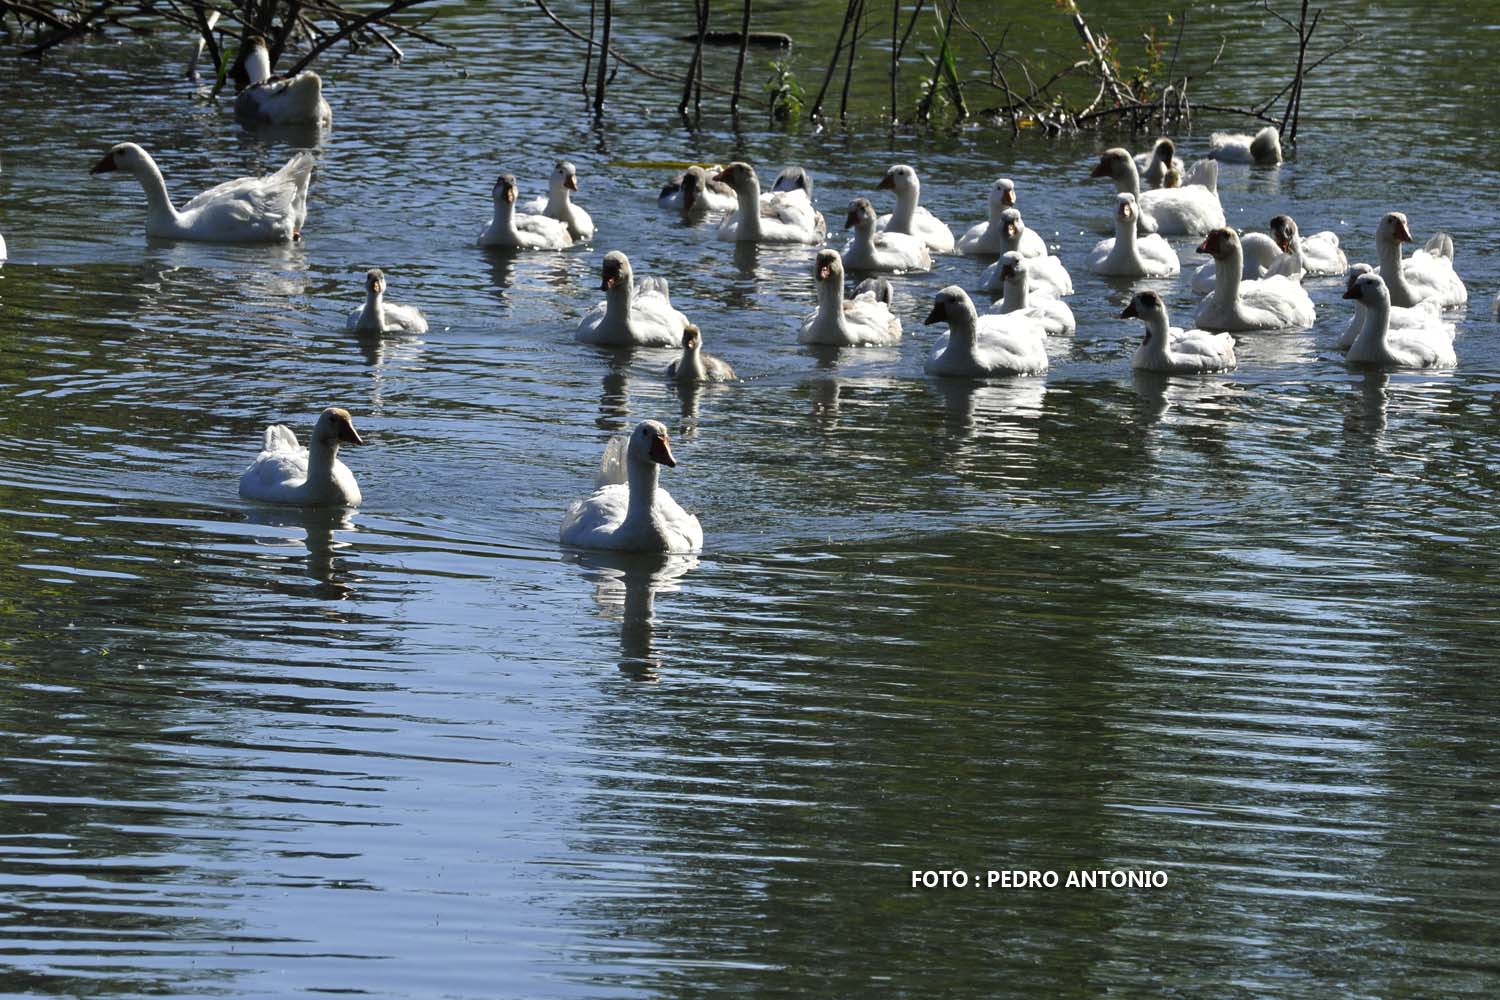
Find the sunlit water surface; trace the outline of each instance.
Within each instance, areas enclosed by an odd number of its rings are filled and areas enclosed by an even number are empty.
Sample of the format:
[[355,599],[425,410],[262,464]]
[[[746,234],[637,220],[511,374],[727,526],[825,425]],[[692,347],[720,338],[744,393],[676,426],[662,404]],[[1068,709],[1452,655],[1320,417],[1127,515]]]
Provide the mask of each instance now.
[[[1239,370],[1203,379],[1131,376],[1139,324],[1117,318],[1131,287],[1089,277],[1081,265],[1112,194],[1087,173],[1106,138],[1048,140],[984,128],[893,139],[872,123],[885,89],[877,54],[856,76],[866,123],[848,133],[763,132],[764,52],[748,71],[755,109],[738,132],[720,117],[691,132],[670,113],[672,88],[620,72],[602,130],[585,118],[575,50],[533,10],[448,6],[431,27],[461,52],[412,46],[402,67],[353,56],[323,65],[337,125],[320,141],[305,242],[283,249],[147,242],[137,186],[85,172],[110,143],[130,138],[155,151],[176,195],[281,164],[308,136],[249,132],[179,78],[179,41],[96,41],[43,64],[0,58],[0,224],[12,256],[0,271],[0,866],[0,983],[7,992],[108,997],[362,993],[385,997],[1291,995],[1493,995],[1500,964],[1495,665],[1500,351],[1488,305],[1500,280],[1493,140],[1495,34],[1467,4],[1328,4],[1367,36],[1308,85],[1301,146],[1279,172],[1225,168],[1221,194],[1233,223],[1255,229],[1286,210],[1368,260],[1379,214],[1404,208],[1419,239],[1447,229],[1474,298],[1459,319],[1456,372],[1350,373],[1333,347],[1348,314],[1338,281],[1310,282],[1320,319],[1310,332],[1241,336]],[[832,227],[893,161],[918,165],[926,204],[960,232],[981,217],[989,180],[1014,177],[1028,221],[1054,242],[1076,278],[1077,336],[1053,340],[1047,377],[952,385],[922,377],[931,293],[948,282],[973,286],[984,261],[955,257],[898,284],[901,347],[816,356],[794,342],[812,299],[811,248],[739,252],[655,209],[662,159],[808,164]],[[626,560],[560,552],[555,533],[566,502],[587,492],[605,439],[648,416],[668,423],[680,463],[664,482],[705,524],[700,557]],[[657,274],[744,381],[680,393],[661,377],[671,352],[612,355],[574,344],[576,319],[597,301],[600,256],[618,247],[642,274]],[[325,404],[349,406],[368,446],[346,451],[367,503],[348,516],[262,508],[237,499],[236,480],[271,420],[306,431]],[[575,160],[600,236],[567,253],[496,258],[472,246],[502,165],[535,194],[558,156]],[[1200,67],[1228,39],[1204,98],[1239,103],[1275,92],[1292,56],[1249,2],[1194,13],[1184,47]],[[1088,891],[911,890],[912,869],[1161,869],[1165,889]],[[367,266],[434,324],[422,338],[358,339],[342,332]],[[616,25],[625,50],[675,76],[686,64],[678,11],[656,3]],[[815,16],[789,1],[756,6],[758,24],[816,37],[793,57],[802,80],[818,83],[843,4]],[[1149,23],[1131,4],[1096,2],[1090,16],[1123,38]],[[1026,22],[1071,59],[1071,28],[1047,5]],[[1157,283],[1180,321],[1194,302],[1185,280]]]

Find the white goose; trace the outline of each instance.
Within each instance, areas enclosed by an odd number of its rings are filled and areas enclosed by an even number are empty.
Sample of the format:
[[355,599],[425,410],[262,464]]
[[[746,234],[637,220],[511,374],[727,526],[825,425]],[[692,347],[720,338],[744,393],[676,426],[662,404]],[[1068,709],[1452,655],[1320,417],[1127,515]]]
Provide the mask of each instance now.
[[1116,236],[1100,241],[1088,255],[1088,268],[1095,273],[1115,277],[1148,277],[1178,274],[1181,266],[1177,253],[1161,235],[1155,233],[1143,236],[1138,235],[1139,216],[1135,195],[1120,192],[1117,196],[1115,211]]
[[523,250],[559,250],[571,246],[573,241],[564,223],[544,216],[515,212],[515,205],[518,195],[516,178],[508,173],[500,175],[492,189],[493,209],[492,220],[478,236],[477,243],[482,246]]
[[413,307],[385,302],[386,279],[382,269],[374,268],[367,271],[365,284],[366,296],[364,304],[350,312],[347,318],[346,327],[349,332],[382,334],[389,333],[417,334],[428,332],[427,320],[420,310]]
[[1131,366],[1135,369],[1176,374],[1194,374],[1221,371],[1233,368],[1237,365],[1232,334],[1225,332],[1213,332],[1197,329],[1186,330],[1170,327],[1167,310],[1160,296],[1155,291],[1145,290],[1135,294],[1120,318],[1141,318],[1146,326],[1145,337],[1133,356]]
[[[1007,208],[1016,207],[1015,185],[1009,178],[1000,178],[993,182],[987,200],[988,220],[971,227],[957,243],[958,250],[963,254],[1000,255],[1010,250],[1002,214]],[[1033,230],[1026,228],[1021,234],[1019,242],[1015,248],[1026,257],[1047,256],[1048,249],[1045,240]]]
[[979,316],[967,293],[955,284],[938,291],[932,308],[925,321],[927,325],[946,321],[950,331],[938,338],[923,368],[931,376],[973,378],[1039,374],[1048,367],[1045,329],[1035,320],[1020,314]]
[[727,185],[735,191],[738,209],[721,222],[718,232],[720,240],[746,242],[818,244],[826,234],[826,222],[821,214],[814,209],[807,188],[800,186],[787,190],[773,191],[768,198],[762,199],[758,177],[752,167],[742,162],[733,162],[713,179]]
[[684,328],[682,339],[682,356],[668,365],[667,378],[674,381],[731,381],[736,379],[736,374],[728,363],[702,350],[702,337],[700,327],[689,322]]
[[93,174],[117,171],[129,172],[140,182],[147,199],[146,235],[153,237],[232,243],[288,242],[298,239],[307,213],[307,192],[314,161],[310,153],[298,152],[276,174],[228,181],[200,193],[178,210],[172,203],[159,167],[146,151],[134,143],[117,144],[89,171]]
[[825,249],[818,252],[814,266],[818,306],[804,320],[799,337],[799,343],[844,346],[888,346],[899,342],[902,335],[901,321],[890,310],[891,292],[889,284],[876,284],[867,290],[864,284],[851,300],[844,297],[845,272],[842,260],[837,250]]
[[322,83],[318,74],[310,70],[287,77],[273,79],[268,49],[263,38],[252,35],[243,63],[243,87],[236,96],[235,109],[237,115],[250,121],[275,125],[331,125],[331,108],[322,95]]
[[[1056,255],[1028,256],[1028,275],[1030,290],[1037,295],[1064,296],[1073,294],[1074,288],[1068,271]],[[1001,214],[1001,228],[1003,251],[1024,253],[1021,248],[1025,242],[1025,235],[1030,233],[1016,208],[1007,208]],[[980,290],[999,293],[1004,289],[998,261],[981,273]]]
[[1333,276],[1342,276],[1348,268],[1347,258],[1340,246],[1337,234],[1328,229],[1303,238],[1295,220],[1290,215],[1277,215],[1271,219],[1270,228],[1272,238],[1281,252],[1295,257],[1304,275],[1312,277]]
[[571,195],[578,190],[577,171],[573,163],[566,161],[558,161],[549,179],[549,192],[547,196],[538,196],[525,205],[526,211],[562,222],[567,227],[570,237],[575,241],[587,241],[595,235],[595,228],[590,215],[583,209],[572,202]]
[[356,506],[362,502],[361,492],[351,471],[338,458],[340,442],[359,445],[364,443],[354,427],[349,411],[331,406],[324,410],[316,422],[307,448],[300,447],[294,432],[285,425],[275,424],[266,428],[261,452],[241,476],[239,490],[241,497],[266,502],[307,506],[343,505]]
[[[1451,329],[1450,338],[1456,333],[1451,324],[1443,323],[1441,311],[1435,302],[1428,300],[1408,308],[1391,305],[1389,313],[1389,329],[1394,332],[1412,328],[1446,326]],[[1339,351],[1348,351],[1358,338],[1367,323],[1369,314],[1362,302],[1357,296],[1344,295],[1354,304],[1350,321],[1341,333],[1336,346]],[[1355,291],[1357,279],[1362,275],[1375,273],[1375,269],[1367,263],[1356,263],[1349,268],[1346,292]]]
[[877,186],[877,190],[893,190],[896,198],[896,208],[891,214],[880,216],[876,225],[881,231],[907,234],[921,239],[930,251],[936,253],[952,253],[956,247],[952,231],[924,207],[919,204],[920,182],[914,169],[904,164],[890,166]]
[[638,287],[634,281],[630,263],[624,252],[612,251],[605,255],[602,266],[601,289],[607,293],[604,301],[583,316],[575,333],[575,339],[580,342],[610,347],[652,346],[657,347],[681,347],[688,321],[686,316],[671,305],[667,280],[660,277],[643,278]]
[[1211,134],[1209,156],[1222,162],[1249,163],[1268,166],[1281,164],[1283,158],[1278,131],[1275,126],[1267,126],[1252,136],[1248,134],[1215,132]]
[[1358,276],[1343,298],[1360,300],[1367,312],[1368,318],[1364,327],[1346,355],[1347,363],[1388,367],[1429,368],[1456,366],[1457,360],[1453,345],[1453,327],[1447,323],[1392,331],[1389,323],[1390,297],[1384,280],[1379,275],[1371,273]]
[[0,261],[3,261],[7,259],[7,250],[3,235],[0,235]]
[[687,513],[659,484],[659,466],[676,467],[670,448],[667,428],[656,420],[642,421],[628,437],[613,438],[606,447],[592,495],[569,505],[559,532],[560,544],[573,547],[638,552],[690,552],[702,549],[703,533],[697,517]]
[[1002,256],[999,262],[1004,294],[990,309],[990,313],[1002,315],[1024,315],[1041,323],[1047,334],[1058,335],[1072,334],[1076,329],[1076,320],[1069,306],[1060,299],[1051,297],[1031,298],[1029,292],[1029,270],[1034,260],[1026,258],[1016,251],[1009,251]]
[[933,263],[927,245],[918,237],[900,232],[877,233],[876,213],[871,203],[863,197],[854,200],[849,207],[844,227],[855,230],[843,253],[845,263],[852,269],[870,271],[893,271],[930,270]]
[[1422,249],[1403,261],[1401,254],[1401,243],[1412,241],[1406,215],[1400,212],[1390,212],[1383,217],[1376,230],[1377,254],[1380,264],[1377,272],[1385,279],[1390,301],[1397,306],[1409,307],[1420,301],[1433,300],[1442,310],[1464,306],[1468,297],[1466,288],[1453,269],[1454,249],[1451,239],[1442,233],[1435,234]]
[[1164,235],[1197,235],[1225,225],[1225,218],[1217,192],[1218,163],[1211,160],[1199,160],[1192,165],[1182,186],[1160,188],[1142,193],[1136,162],[1126,150],[1116,147],[1104,151],[1090,177],[1108,177],[1116,184],[1117,192],[1135,194],[1140,212],[1140,233],[1160,232]]
[[[1242,257],[1242,278],[1246,280],[1257,280],[1272,274],[1282,274],[1299,282],[1303,276],[1303,270],[1298,258],[1294,255],[1283,252],[1275,236],[1252,232],[1240,234]],[[1210,259],[1193,272],[1191,287],[1196,294],[1205,295],[1214,291],[1218,266],[1216,261]]]
[[[1180,186],[1181,179],[1185,168],[1182,160],[1176,156],[1175,143],[1170,138],[1161,137],[1155,143],[1150,153],[1136,154],[1134,158],[1143,182],[1153,188]],[[1169,177],[1174,178],[1176,183],[1169,182]]]
[[1238,234],[1227,226],[1211,231],[1198,248],[1198,252],[1211,254],[1216,266],[1215,288],[1201,303],[1195,315],[1195,324],[1202,329],[1236,331],[1310,328],[1315,322],[1313,303],[1299,281],[1282,274],[1273,274],[1261,279],[1248,281],[1243,279],[1243,255]]
[[738,200],[733,189],[726,184],[712,179],[721,169],[717,166],[709,168],[694,165],[664,184],[658,197],[658,207],[678,212],[685,221],[693,222],[735,211],[738,206]]

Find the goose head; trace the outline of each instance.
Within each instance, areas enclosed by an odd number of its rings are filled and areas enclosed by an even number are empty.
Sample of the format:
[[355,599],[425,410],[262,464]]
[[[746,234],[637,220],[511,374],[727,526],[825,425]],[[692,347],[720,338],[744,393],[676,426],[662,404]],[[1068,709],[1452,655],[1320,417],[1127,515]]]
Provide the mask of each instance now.
[[1152,327],[1159,321],[1164,327],[1167,321],[1165,303],[1156,291],[1144,290],[1135,294],[1120,315],[1121,318],[1138,318],[1146,321],[1146,330],[1143,342],[1149,343],[1152,336]]
[[685,352],[696,352],[701,348],[702,340],[701,329],[695,324],[689,323],[684,326],[682,338],[682,346]]
[[1128,192],[1118,193],[1114,214],[1118,226],[1122,225],[1129,229],[1133,229],[1137,226],[1138,213],[1137,198]]
[[630,460],[648,464],[655,463],[674,468],[677,463],[670,451],[668,429],[660,421],[646,420],[639,423],[632,433],[627,448],[627,456]]
[[1028,274],[1028,265],[1022,255],[1015,251],[1008,251],[1000,257],[1000,274],[1009,295],[1009,289],[1013,286],[1024,288]]
[[373,268],[366,271],[365,287],[369,296],[382,296],[386,288],[386,279],[383,272],[380,268]]
[[893,190],[899,197],[909,195],[919,195],[920,189],[920,183],[914,169],[908,165],[898,164],[890,167],[877,185],[877,190]]
[[1228,260],[1237,253],[1242,253],[1240,237],[1231,227],[1221,227],[1210,231],[1202,242],[1197,248],[1197,252],[1208,254],[1216,260]]
[[[1353,292],[1357,281],[1361,276],[1374,273],[1374,268],[1366,263],[1361,262],[1350,265],[1346,282],[1346,293]],[[1343,298],[1355,298],[1355,295],[1345,294]]]
[[1000,214],[1000,220],[1006,244],[1013,249],[1017,246],[1022,235],[1026,231],[1026,227],[1018,210],[1014,208],[1007,208]]
[[1381,276],[1374,273],[1362,273],[1357,277],[1353,277],[1341,298],[1356,300],[1368,307],[1383,304],[1388,307],[1390,303],[1389,291]]
[[502,173],[498,178],[492,190],[492,195],[497,208],[503,205],[508,206],[513,206],[518,197],[517,181],[514,175],[507,173]]
[[1257,133],[1251,141],[1250,148],[1252,159],[1257,163],[1282,163],[1283,156],[1277,128],[1273,126],[1266,126]]
[[632,280],[632,271],[630,263],[626,255],[619,251],[611,251],[605,255],[601,269],[601,290],[610,291],[619,286],[630,287]]
[[316,443],[335,448],[342,443],[363,446],[364,442],[353,425],[352,418],[348,410],[338,407],[328,407],[321,413],[314,427],[313,436]]
[[821,285],[825,283],[832,283],[841,288],[844,277],[844,268],[841,256],[838,251],[830,249],[823,249],[818,252],[815,259],[814,270],[816,281]]
[[1270,233],[1277,247],[1284,253],[1292,252],[1293,242],[1300,234],[1296,222],[1291,216],[1282,214],[1273,217],[1270,222]]
[[738,195],[747,196],[753,195],[758,196],[759,182],[751,165],[737,161],[731,163],[714,176],[713,180],[729,185]]
[[691,166],[684,172],[681,182],[681,194],[684,209],[690,211],[702,195],[706,187],[708,178],[703,168],[696,166]]
[[811,177],[805,169],[799,166],[790,166],[785,168],[779,173],[772,186],[772,191],[791,191],[800,190],[805,192],[811,201],[813,193],[813,183]]
[[116,171],[139,172],[152,162],[151,157],[138,144],[126,142],[114,145],[91,169],[89,173],[94,174]]
[[1392,212],[1386,213],[1376,228],[1376,243],[1398,243],[1412,242],[1413,238],[1408,225],[1407,217],[1403,212]]
[[1118,184],[1127,183],[1134,173],[1138,176],[1133,159],[1127,150],[1117,147],[1105,150],[1101,155],[1099,162],[1090,174],[1091,178],[1110,178]]
[[870,201],[862,196],[853,200],[850,204],[846,218],[845,228],[853,228],[862,233],[868,231],[872,232],[876,224],[876,213]]
[[993,212],[998,213],[1008,207],[1016,205],[1015,185],[1009,178],[1000,178],[993,182],[988,198],[990,206]]
[[935,294],[933,307],[924,321],[927,326],[937,323],[948,323],[951,328],[957,325],[962,325],[966,322],[971,328],[977,320],[977,312],[969,296],[959,285],[949,285]]
[[578,190],[577,171],[573,163],[566,161],[558,161],[555,166],[550,178],[550,185],[553,191],[559,193],[563,190],[575,192]]

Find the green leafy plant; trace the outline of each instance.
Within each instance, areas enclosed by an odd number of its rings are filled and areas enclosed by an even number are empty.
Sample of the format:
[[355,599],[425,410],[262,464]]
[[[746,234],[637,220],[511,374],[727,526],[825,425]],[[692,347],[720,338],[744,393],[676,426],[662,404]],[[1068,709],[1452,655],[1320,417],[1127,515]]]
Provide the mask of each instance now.
[[774,61],[769,63],[772,73],[764,88],[769,98],[769,106],[770,116],[773,123],[794,121],[801,117],[805,103],[805,89],[797,79],[787,63],[782,61]]

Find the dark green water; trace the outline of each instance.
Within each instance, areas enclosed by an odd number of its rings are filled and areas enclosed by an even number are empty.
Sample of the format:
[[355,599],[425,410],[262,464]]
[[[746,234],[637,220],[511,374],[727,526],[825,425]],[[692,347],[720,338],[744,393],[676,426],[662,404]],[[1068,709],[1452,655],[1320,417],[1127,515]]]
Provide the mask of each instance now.
[[[1500,976],[1500,819],[1494,796],[1500,350],[1488,305],[1500,281],[1491,66],[1500,37],[1480,5],[1327,4],[1367,39],[1309,84],[1301,148],[1278,173],[1225,168],[1221,196],[1233,223],[1259,229],[1278,211],[1339,234],[1352,259],[1371,259],[1378,216],[1404,209],[1418,238],[1450,231],[1471,293],[1451,373],[1348,372],[1333,347],[1348,315],[1335,280],[1309,283],[1320,317],[1310,332],[1242,336],[1238,371],[1205,379],[1131,376],[1139,325],[1117,318],[1131,286],[1102,283],[1081,266],[1112,194],[1087,176],[1104,138],[1011,141],[1006,133],[760,132],[761,113],[685,131],[668,88],[620,73],[604,129],[586,120],[572,50],[534,11],[453,4],[434,25],[463,48],[449,57],[413,45],[400,69],[357,56],[324,66],[336,127],[320,142],[305,243],[285,250],[146,242],[135,184],[85,173],[111,142],[134,139],[156,152],[174,195],[282,163],[306,137],[248,132],[177,79],[181,44],[99,41],[39,67],[0,52],[0,229],[11,248],[0,285],[0,989],[47,996],[709,997],[1492,996]],[[831,223],[895,161],[918,166],[927,205],[959,232],[981,217],[990,180],[1014,177],[1026,216],[1073,268],[1078,334],[1053,340],[1047,377],[949,386],[922,377],[931,293],[948,282],[974,286],[984,262],[954,256],[898,285],[902,346],[815,357],[794,342],[811,301],[811,249],[740,253],[657,212],[655,159],[807,163]],[[566,502],[587,492],[604,440],[647,416],[668,422],[680,464],[665,485],[704,521],[706,552],[691,559],[628,561],[560,552],[555,535]],[[572,343],[577,318],[597,301],[599,258],[615,248],[672,281],[673,298],[746,380],[681,395],[660,377],[671,352],[611,356]],[[304,437],[319,408],[348,405],[370,445],[347,455],[367,502],[346,518],[260,508],[238,500],[235,483],[268,421],[289,420]],[[505,260],[472,247],[502,166],[532,194],[561,155],[575,160],[600,236],[581,250]],[[1254,3],[1191,8],[1184,59],[1226,53],[1201,92],[1227,102],[1275,92],[1288,56]],[[914,869],[1164,871],[1155,889],[912,889]],[[421,339],[363,341],[342,332],[367,266],[434,323]],[[791,56],[800,79],[816,78],[844,5],[758,4],[757,26],[818,37]],[[621,16],[621,45],[675,75],[687,61],[653,5]],[[1017,13],[1011,41],[1066,52],[1072,30],[1049,3]],[[878,117],[885,86],[876,41],[855,89],[862,115]],[[1096,28],[1135,35],[1148,20],[1119,1],[1087,6]],[[1194,302],[1185,280],[1157,284],[1180,319]],[[997,35],[1011,15],[982,11]]]

